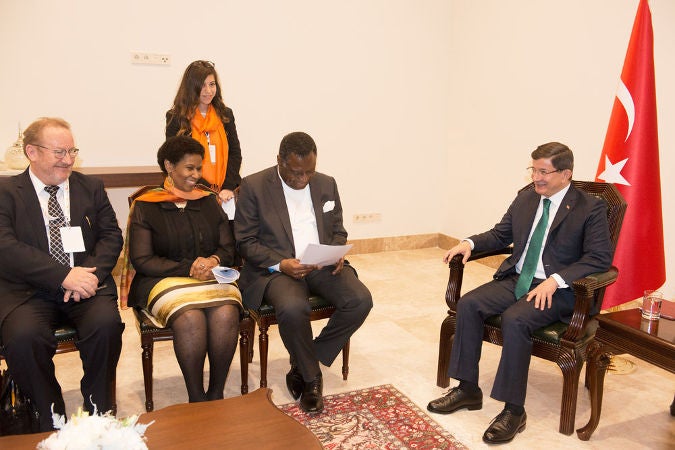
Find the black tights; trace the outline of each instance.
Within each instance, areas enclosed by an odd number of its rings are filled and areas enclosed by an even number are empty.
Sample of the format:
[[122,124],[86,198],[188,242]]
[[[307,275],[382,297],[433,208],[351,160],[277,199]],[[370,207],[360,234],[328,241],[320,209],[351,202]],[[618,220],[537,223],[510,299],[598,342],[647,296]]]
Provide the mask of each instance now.
[[[174,350],[183,375],[188,393],[189,402],[195,402],[222,399],[226,377],[237,346],[240,313],[238,307],[234,305],[224,305],[210,308],[189,310],[184,312],[175,318],[171,326],[174,332]],[[204,391],[204,362],[208,354],[210,369],[208,391]]]

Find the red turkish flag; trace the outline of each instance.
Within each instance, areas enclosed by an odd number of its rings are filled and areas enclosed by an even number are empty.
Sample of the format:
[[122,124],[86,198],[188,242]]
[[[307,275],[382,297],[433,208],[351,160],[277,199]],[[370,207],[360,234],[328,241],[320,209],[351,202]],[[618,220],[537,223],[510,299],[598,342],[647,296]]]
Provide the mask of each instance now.
[[625,199],[628,205],[614,257],[614,264],[619,270],[619,276],[616,282],[607,288],[602,306],[603,310],[643,296],[644,289],[656,289],[662,286],[666,280],[661,196],[653,48],[653,33],[650,10],[647,0],[640,0],[605,140],[595,180],[614,183]]

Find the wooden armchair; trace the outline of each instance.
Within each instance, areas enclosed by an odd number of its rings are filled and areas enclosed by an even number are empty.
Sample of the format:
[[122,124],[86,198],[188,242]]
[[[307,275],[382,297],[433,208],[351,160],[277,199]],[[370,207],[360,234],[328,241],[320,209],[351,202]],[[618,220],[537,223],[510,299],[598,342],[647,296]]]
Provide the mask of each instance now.
[[[571,283],[576,298],[574,311],[570,323],[557,322],[534,332],[532,355],[556,362],[562,370],[563,382],[559,432],[570,436],[574,429],[579,376],[586,358],[585,351],[587,345],[593,338],[597,324],[592,318],[600,309],[606,287],[614,282],[619,274],[617,268],[612,266],[607,272],[593,274]],[[449,378],[447,374],[456,326],[456,306],[460,296],[464,267],[461,255],[456,255],[449,263],[450,271],[446,294],[446,302],[449,308],[448,313],[441,326],[440,334],[437,385],[441,387],[449,387]],[[614,185],[605,183],[595,182],[573,181],[574,187],[606,200],[611,243],[616,246],[627,204]],[[483,340],[498,345],[503,345],[501,330],[501,316],[492,316],[485,321]],[[471,254],[469,262],[490,256],[512,253],[512,247],[495,251]],[[520,190],[533,189],[533,183]]]

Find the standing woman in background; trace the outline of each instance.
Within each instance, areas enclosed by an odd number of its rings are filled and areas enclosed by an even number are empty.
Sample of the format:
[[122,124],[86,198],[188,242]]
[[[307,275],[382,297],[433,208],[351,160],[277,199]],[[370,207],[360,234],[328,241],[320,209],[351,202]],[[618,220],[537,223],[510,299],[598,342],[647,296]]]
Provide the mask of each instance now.
[[218,193],[221,200],[226,202],[233,198],[233,192],[242,179],[239,173],[242,159],[240,145],[236,129],[233,111],[224,104],[220,85],[214,64],[208,61],[197,60],[191,63],[185,70],[172,107],[166,114],[166,138],[179,135],[189,136],[201,143],[205,151],[203,163],[203,181]]

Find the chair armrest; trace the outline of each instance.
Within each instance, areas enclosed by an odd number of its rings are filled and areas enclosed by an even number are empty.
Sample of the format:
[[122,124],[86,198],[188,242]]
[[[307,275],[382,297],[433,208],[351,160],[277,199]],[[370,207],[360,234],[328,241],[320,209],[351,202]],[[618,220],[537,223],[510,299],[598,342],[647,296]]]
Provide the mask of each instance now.
[[566,340],[575,341],[581,338],[585,332],[585,329],[591,317],[598,313],[604,296],[604,288],[614,283],[618,276],[618,269],[612,265],[608,271],[591,274],[581,279],[576,280],[572,282],[572,286],[575,296],[575,302],[573,315],[568,328],[562,338]]
[[618,276],[618,270],[615,266],[611,266],[609,270],[605,272],[594,273],[583,278],[573,281],[572,285],[576,296],[591,296],[594,292],[600,288],[605,287],[615,282]]
[[[472,252],[472,253],[468,260],[469,262],[474,260],[481,259],[492,256],[507,254],[509,255],[513,253],[513,247],[509,246],[510,247],[506,247],[496,250],[490,251],[476,252]],[[461,254],[460,257],[461,262]]]
[[[446,293],[446,303],[452,311],[456,311],[456,304],[460,297],[463,277],[464,265],[462,261],[464,255],[458,254],[453,257],[449,262],[449,278]],[[492,256],[507,254],[512,254],[513,250],[511,246],[496,250],[481,252],[472,252],[468,260],[469,262]]]

